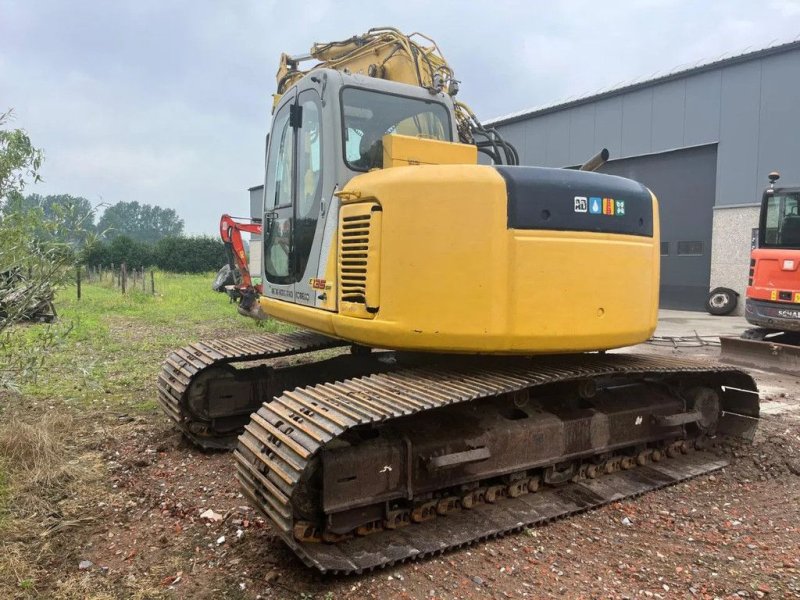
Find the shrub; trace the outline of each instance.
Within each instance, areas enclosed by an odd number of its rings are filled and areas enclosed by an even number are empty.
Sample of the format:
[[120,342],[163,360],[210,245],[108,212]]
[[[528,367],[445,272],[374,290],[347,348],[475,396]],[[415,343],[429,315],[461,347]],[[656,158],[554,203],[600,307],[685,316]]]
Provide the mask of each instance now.
[[138,242],[125,236],[118,236],[109,243],[99,244],[87,251],[83,258],[83,263],[93,267],[103,266],[107,267],[113,264],[117,266],[124,262],[131,268],[146,267],[157,267],[161,270],[180,273],[194,273],[216,271],[227,262],[224,245],[220,240],[206,236],[186,237],[167,237],[160,240],[154,245]]
[[227,262],[224,246],[221,240],[205,236],[197,236],[195,237],[169,237],[159,240],[154,248],[155,262],[160,269],[173,272],[195,273],[215,271]]

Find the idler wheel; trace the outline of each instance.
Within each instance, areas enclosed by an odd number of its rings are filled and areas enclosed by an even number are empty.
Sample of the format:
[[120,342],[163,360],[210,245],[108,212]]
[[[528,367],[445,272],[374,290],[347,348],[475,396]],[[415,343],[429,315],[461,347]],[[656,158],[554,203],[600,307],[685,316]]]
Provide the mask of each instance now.
[[721,412],[721,405],[719,396],[716,390],[706,387],[698,387],[688,390],[686,395],[692,408],[696,411],[700,413],[701,417],[696,426],[702,431],[711,434],[715,433]]

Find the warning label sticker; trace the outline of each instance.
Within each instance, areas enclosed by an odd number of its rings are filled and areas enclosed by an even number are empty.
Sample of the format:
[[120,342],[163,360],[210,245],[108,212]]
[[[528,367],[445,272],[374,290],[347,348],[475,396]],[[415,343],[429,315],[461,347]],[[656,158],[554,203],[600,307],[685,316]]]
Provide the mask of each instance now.
[[604,215],[613,216],[615,213],[615,203],[613,198],[603,198],[603,204],[602,211]]
[[602,199],[599,197],[589,197],[589,214],[602,214]]
[[574,196],[574,212],[579,213],[588,213],[588,201],[586,197],[580,196]]

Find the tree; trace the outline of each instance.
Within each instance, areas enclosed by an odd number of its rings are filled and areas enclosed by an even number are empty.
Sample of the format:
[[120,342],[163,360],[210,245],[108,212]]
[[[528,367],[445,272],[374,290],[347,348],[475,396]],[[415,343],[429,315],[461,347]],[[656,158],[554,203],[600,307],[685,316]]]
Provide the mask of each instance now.
[[[7,215],[13,212],[41,210],[44,219],[50,222],[60,221],[64,224],[62,230],[56,233],[61,239],[74,245],[80,245],[86,242],[88,236],[95,233],[94,216],[94,210],[90,202],[86,198],[73,196],[65,194],[42,196],[38,194],[30,194],[24,197],[20,192],[14,191],[9,194],[7,200],[0,209],[0,214]],[[43,229],[39,234],[44,234]]]
[[72,276],[71,268],[76,262],[80,244],[91,240],[82,234],[84,230],[82,220],[73,218],[75,206],[56,209],[49,218],[41,206],[26,207],[22,199],[22,191],[28,182],[41,180],[38,173],[42,160],[42,152],[33,146],[25,130],[8,128],[9,112],[0,115],[0,388],[11,387],[22,377],[35,375],[47,355],[47,351],[63,332],[49,327],[43,327],[27,330],[24,335],[14,326],[35,314],[41,304],[52,299],[54,290],[70,281]]
[[43,152],[33,146],[29,137],[23,129],[5,129],[6,124],[13,118],[13,110],[4,113],[0,113],[0,203],[11,193],[21,193],[29,179],[37,183],[41,179],[38,172],[43,160]]
[[101,231],[105,230],[108,237],[113,238],[122,234],[138,242],[154,243],[163,238],[173,236],[180,236],[183,231],[184,222],[178,216],[174,209],[166,208],[139,203],[135,202],[119,202],[107,208],[99,220],[97,227]]

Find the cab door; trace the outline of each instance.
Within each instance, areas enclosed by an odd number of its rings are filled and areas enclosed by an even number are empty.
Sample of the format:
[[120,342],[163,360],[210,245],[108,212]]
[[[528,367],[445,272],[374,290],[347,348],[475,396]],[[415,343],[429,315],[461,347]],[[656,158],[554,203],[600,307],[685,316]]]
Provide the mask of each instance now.
[[325,183],[323,179],[322,124],[322,107],[320,97],[315,89],[307,89],[298,94],[296,108],[297,123],[296,134],[296,189],[293,228],[293,268],[295,277],[294,292],[295,302],[311,306],[317,306],[320,291],[314,288],[313,282],[317,277],[322,229],[320,220],[321,204]]
[[265,190],[265,212],[264,271],[267,284],[264,288],[264,295],[314,307],[317,299],[309,279],[316,276],[320,251],[311,252],[321,236],[317,233],[323,188],[322,169],[322,110],[319,94],[314,90],[305,90],[294,96],[277,111],[273,123],[267,167]]
[[273,120],[266,166],[263,230],[264,236],[263,258],[265,283],[263,287],[263,294],[270,297],[294,302],[294,280],[291,266],[292,260],[292,237],[294,185],[295,134],[292,117],[295,111],[295,98],[293,93],[278,110]]

